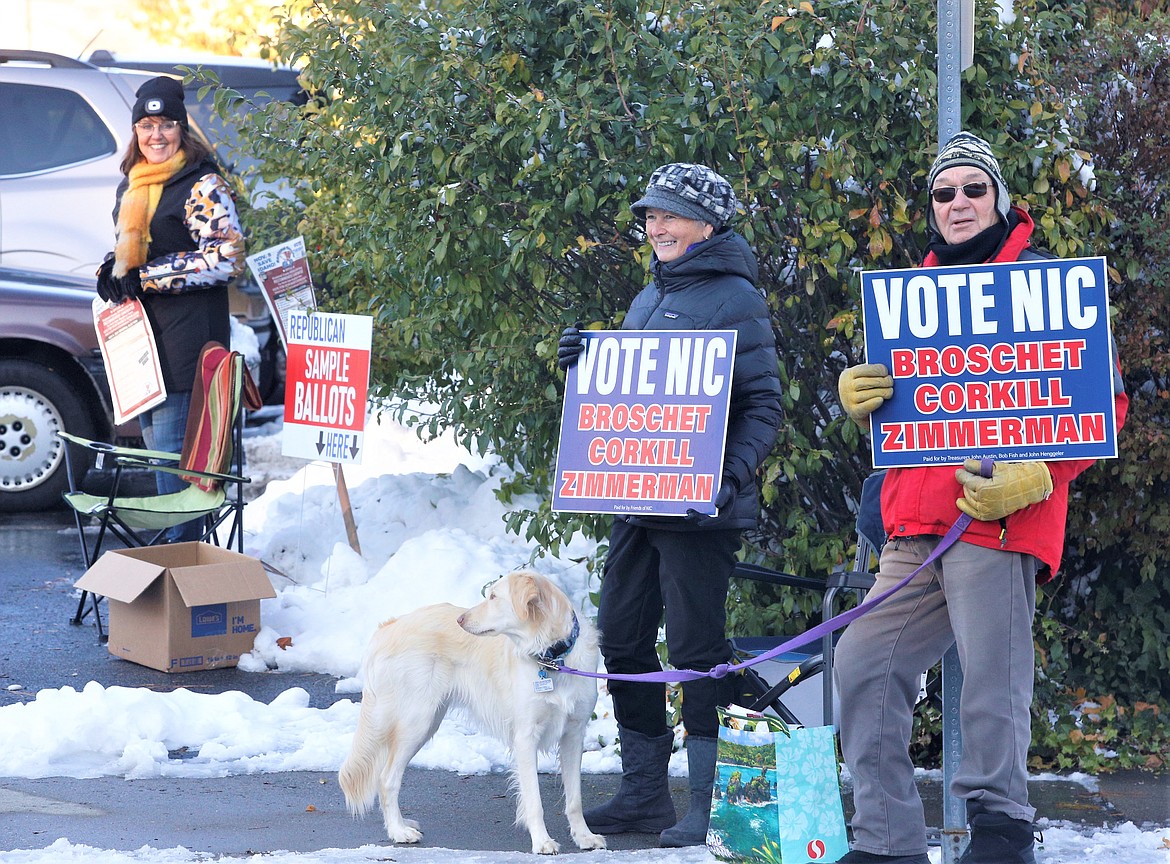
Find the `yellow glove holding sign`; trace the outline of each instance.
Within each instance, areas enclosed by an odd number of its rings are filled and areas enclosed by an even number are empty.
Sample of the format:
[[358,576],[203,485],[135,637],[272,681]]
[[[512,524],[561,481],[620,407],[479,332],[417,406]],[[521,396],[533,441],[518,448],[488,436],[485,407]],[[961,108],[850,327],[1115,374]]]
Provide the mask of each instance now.
[[963,486],[964,496],[956,501],[957,507],[963,512],[980,521],[997,521],[1029,505],[1046,499],[1054,489],[1048,466],[1043,462],[1017,462],[995,463],[992,476],[988,478],[980,475],[980,459],[967,459],[962,467],[956,471],[956,479]]
[[868,422],[869,415],[891,397],[893,392],[893,380],[887,367],[882,364],[862,364],[845,369],[839,377],[838,388],[840,402],[848,415],[861,427],[868,430]]

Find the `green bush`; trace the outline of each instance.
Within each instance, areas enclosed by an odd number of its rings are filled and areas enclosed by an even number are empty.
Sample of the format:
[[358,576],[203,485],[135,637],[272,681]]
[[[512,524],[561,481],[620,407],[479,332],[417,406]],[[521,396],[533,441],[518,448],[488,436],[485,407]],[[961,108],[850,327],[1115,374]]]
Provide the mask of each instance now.
[[[299,199],[281,206],[284,229],[304,232],[336,306],[377,316],[375,380],[387,390],[435,404],[433,427],[445,426],[523,468],[517,484],[545,491],[555,452],[561,383],[552,363],[556,334],[574,320],[612,324],[644,281],[649,250],[627,207],[654,166],[673,159],[708,162],[731,179],[748,212],[737,224],[758,251],[783,355],[787,423],[762,479],[767,512],[753,553],[800,571],[822,572],[844,560],[855,495],[868,463],[856,428],[841,421],[835,397],[835,375],[860,354],[856,270],[909,265],[921,259],[926,198],[922,186],[935,146],[934,21],[913,4],[834,2],[773,9],[726,2],[661,9],[624,1],[603,8],[567,2],[458,4],[422,10],[339,0],[284,28],[272,54],[304,68],[306,82],[327,96],[306,112],[275,104],[250,115],[249,148],[263,160],[267,178],[290,177],[300,182]],[[1044,58],[1033,33],[1067,30],[1067,15],[1038,9],[1003,27],[989,5],[976,25],[978,62],[967,73],[966,125],[994,139],[1012,187],[1026,193],[1049,248],[1075,255],[1104,215],[1079,184],[1064,106],[1044,76]],[[546,509],[516,521],[551,547],[563,531],[596,530],[596,520],[555,518]]]
[[[1080,139],[1085,150],[1092,154],[1097,181],[1095,195],[1112,214],[1105,228],[1091,237],[1093,253],[1106,255],[1119,278],[1111,293],[1116,312],[1113,326],[1130,398],[1129,417],[1120,439],[1120,459],[1098,464],[1077,482],[1070,510],[1066,572],[1042,593],[1043,626],[1039,632],[1043,700],[1048,706],[1063,706],[1051,728],[1039,715],[1033,729],[1056,765],[1112,763],[1097,751],[1117,749],[1120,762],[1162,767],[1170,734],[1170,648],[1170,555],[1165,540],[1170,528],[1170,412],[1166,411],[1170,394],[1170,292],[1170,138],[1170,20],[1164,12],[1146,19],[1102,17],[1057,67],[1056,83],[1081,109]],[[1084,720],[1081,706],[1086,703],[1104,706]]]
[[[270,56],[303,68],[306,83],[320,94],[304,110],[273,103],[247,115],[244,134],[267,179],[290,178],[297,194],[264,207],[265,238],[304,234],[333,308],[376,316],[373,378],[379,390],[431,406],[425,433],[447,427],[472,448],[490,448],[518,470],[502,494],[534,489],[546,498],[555,455],[563,380],[554,368],[556,337],[567,323],[613,325],[644,282],[649,250],[628,209],[652,170],[666,161],[707,162],[731,180],[747,211],[736,224],[757,250],[781,348],[785,419],[779,443],[760,476],[765,508],[760,529],[750,537],[746,556],[796,573],[821,574],[846,562],[860,481],[869,470],[867,445],[836,405],[835,377],[861,354],[857,270],[910,266],[922,260],[927,199],[923,183],[937,145],[934,6],[895,0],[753,5],[722,0],[667,5],[496,0],[406,7],[349,0],[295,1]],[[1067,99],[1052,64],[1081,50],[1077,6],[1022,1],[1006,24],[993,3],[977,4],[975,64],[964,73],[963,126],[993,141],[1008,183],[1039,224],[1037,242],[1063,257],[1108,251],[1116,272],[1131,275],[1111,201],[1090,193],[1082,168],[1096,130],[1082,100]],[[1065,579],[1086,579],[1140,527],[1167,519],[1155,501],[1165,482],[1128,457],[1097,467],[1077,488]],[[552,514],[545,504],[535,512],[516,511],[509,524],[552,551],[577,531],[599,538],[602,519]],[[732,600],[732,622],[742,633],[791,622],[803,605],[787,596]],[[1152,541],[1135,549],[1145,579],[1164,566]],[[1163,674],[1170,664],[1159,654],[1151,662]]]

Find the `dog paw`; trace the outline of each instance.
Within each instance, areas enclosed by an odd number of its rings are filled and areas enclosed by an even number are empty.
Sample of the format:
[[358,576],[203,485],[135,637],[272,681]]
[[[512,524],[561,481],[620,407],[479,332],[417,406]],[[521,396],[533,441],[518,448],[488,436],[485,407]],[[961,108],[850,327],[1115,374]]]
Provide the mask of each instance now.
[[418,843],[422,838],[423,834],[418,828],[418,823],[413,820],[409,820],[409,822],[394,830],[388,832],[389,838],[393,843],[408,844]]
[[554,840],[550,838],[546,838],[542,840],[533,840],[532,854],[553,855],[558,854],[560,850],[559,844]]
[[606,840],[603,836],[589,832],[573,833],[573,839],[580,850],[606,849]]

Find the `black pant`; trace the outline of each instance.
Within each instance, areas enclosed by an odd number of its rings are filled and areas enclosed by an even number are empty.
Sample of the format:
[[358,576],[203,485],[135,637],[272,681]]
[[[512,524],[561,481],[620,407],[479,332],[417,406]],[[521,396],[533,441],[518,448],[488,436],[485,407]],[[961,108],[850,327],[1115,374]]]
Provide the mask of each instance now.
[[[610,535],[609,547],[600,594],[598,622],[601,633],[601,648],[608,672],[625,674],[658,671],[662,668],[656,651],[657,635],[665,610],[666,636],[670,662],[674,667],[705,671],[730,659],[732,653],[725,634],[727,590],[741,538],[741,530],[675,531],[638,527],[616,519]],[[608,681],[619,725],[652,737],[666,733],[665,684]],[[682,718],[688,734],[707,737],[718,736],[716,705],[727,705],[735,695],[733,677],[718,680],[707,678],[683,683]]]

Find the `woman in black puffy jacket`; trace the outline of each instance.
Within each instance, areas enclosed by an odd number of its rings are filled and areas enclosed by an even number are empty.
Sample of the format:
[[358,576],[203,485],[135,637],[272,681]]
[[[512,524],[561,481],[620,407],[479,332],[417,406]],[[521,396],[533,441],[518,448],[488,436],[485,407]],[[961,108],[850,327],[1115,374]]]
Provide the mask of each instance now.
[[[621,326],[627,330],[736,330],[737,340],[722,477],[716,497],[718,516],[656,517],[618,515],[613,521],[599,604],[601,647],[608,672],[630,674],[660,671],[655,642],[664,615],[670,661],[675,667],[706,671],[732,657],[725,633],[725,601],[743,530],[756,525],[759,504],[756,473],[775,443],[781,416],[777,353],[766,299],[757,286],[757,260],[743,237],[726,226],[738,208],[730,183],[708,167],[675,162],[656,169],[642,198],[631,207],[642,220],[654,252],[651,283],[635,298]],[[661,832],[662,846],[700,845],[706,841],[718,729],[716,705],[726,705],[733,696],[730,679],[684,682],[682,710],[690,775],[690,811],[677,824],[666,777],[674,737],[666,722],[664,684],[611,680],[608,685],[620,731],[623,777],[614,799],[584,814],[591,829],[599,833]],[[580,332],[570,327],[562,337],[557,356],[563,369],[575,362],[581,350]]]

